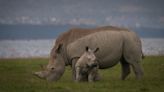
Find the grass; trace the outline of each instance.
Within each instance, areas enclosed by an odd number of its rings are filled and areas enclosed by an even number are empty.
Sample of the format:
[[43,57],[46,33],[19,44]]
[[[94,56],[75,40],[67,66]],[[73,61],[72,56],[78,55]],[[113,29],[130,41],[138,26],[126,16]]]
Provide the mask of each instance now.
[[69,67],[68,66],[64,74],[61,79],[57,82],[48,82],[44,80],[42,80],[32,75],[32,71],[36,71],[40,70],[39,64],[47,64],[48,59],[0,59],[0,92],[164,92],[164,56],[150,56],[145,58],[142,62],[145,74],[142,80],[136,80],[135,77],[134,73],[132,71],[131,73],[125,81],[120,80],[121,69],[119,64],[112,68],[103,70],[99,70],[102,77],[102,80],[94,83],[89,83],[85,82],[81,83],[76,83],[72,81],[71,72],[71,68]]

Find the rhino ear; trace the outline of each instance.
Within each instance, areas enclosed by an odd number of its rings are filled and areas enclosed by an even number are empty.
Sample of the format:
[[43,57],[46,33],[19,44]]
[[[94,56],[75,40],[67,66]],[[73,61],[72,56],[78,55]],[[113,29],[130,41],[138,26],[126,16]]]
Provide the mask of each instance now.
[[62,48],[63,44],[59,44],[58,48],[56,50],[57,53],[60,53]]
[[99,48],[96,48],[94,51],[95,54],[98,50],[99,52]]

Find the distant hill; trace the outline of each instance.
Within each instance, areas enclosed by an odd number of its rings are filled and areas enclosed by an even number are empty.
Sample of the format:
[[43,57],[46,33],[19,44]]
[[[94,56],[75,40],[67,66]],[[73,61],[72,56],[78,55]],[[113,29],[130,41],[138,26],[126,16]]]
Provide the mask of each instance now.
[[[73,27],[76,27],[72,25],[10,25],[0,24],[0,40],[7,39],[16,39],[14,40],[21,39],[54,39],[61,33],[68,30]],[[164,38],[164,29],[147,28],[131,28],[138,34],[139,34],[140,37],[147,38]],[[88,28],[90,26],[83,25],[79,26],[83,28],[86,27]]]

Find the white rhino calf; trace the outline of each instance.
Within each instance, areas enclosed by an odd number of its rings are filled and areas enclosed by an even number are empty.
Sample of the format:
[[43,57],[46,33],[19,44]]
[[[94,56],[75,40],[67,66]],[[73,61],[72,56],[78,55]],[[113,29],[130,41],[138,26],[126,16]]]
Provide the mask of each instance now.
[[86,46],[86,50],[78,60],[75,65],[76,76],[76,80],[77,82],[80,81],[85,81],[82,79],[87,79],[87,81],[92,82],[96,80],[96,78],[95,80],[97,73],[98,75],[98,62],[96,58],[95,54],[98,50],[100,48],[98,48],[94,51],[93,51],[87,47]]

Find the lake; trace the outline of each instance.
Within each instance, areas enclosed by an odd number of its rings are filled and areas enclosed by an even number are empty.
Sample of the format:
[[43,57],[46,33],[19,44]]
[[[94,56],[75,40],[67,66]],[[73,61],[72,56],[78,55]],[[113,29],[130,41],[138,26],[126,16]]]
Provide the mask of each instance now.
[[[37,40],[0,40],[0,58],[21,58],[38,57],[48,57],[51,49],[55,43],[55,40],[53,39],[39,40],[39,39]],[[164,38],[142,38],[143,51],[145,55],[164,55]]]

